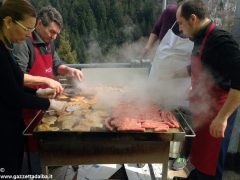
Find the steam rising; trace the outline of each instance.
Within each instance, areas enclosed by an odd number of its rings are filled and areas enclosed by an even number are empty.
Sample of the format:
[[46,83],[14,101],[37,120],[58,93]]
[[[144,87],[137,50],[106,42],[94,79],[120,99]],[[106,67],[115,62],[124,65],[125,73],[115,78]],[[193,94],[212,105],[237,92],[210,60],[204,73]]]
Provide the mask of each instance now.
[[[195,101],[197,103],[195,107],[193,103],[190,107],[194,107],[190,110],[199,116],[199,118],[195,120],[194,127],[199,127],[206,123],[206,118],[207,120],[210,115],[213,119],[216,114],[215,110],[211,108],[207,102],[218,99],[216,94],[216,99],[212,99],[212,95],[211,98],[206,91],[206,85],[199,84],[195,87],[195,91],[190,91],[190,78],[177,78],[179,79],[164,78],[157,81],[153,81],[149,79],[148,74],[148,70],[143,68],[116,68],[112,69],[107,68],[105,69],[99,68],[101,69],[83,69],[85,74],[86,80],[82,82],[75,82],[76,86],[80,87],[83,91],[96,93],[98,101],[94,108],[99,109],[103,108],[110,109],[115,107],[119,105],[119,103],[124,102],[134,103],[134,104],[138,110],[145,107],[150,104],[158,105],[162,109],[167,110],[171,110],[180,106],[188,107],[189,96],[192,95],[199,97],[203,102],[200,107],[199,100]],[[135,111],[133,108],[132,110],[133,114]],[[211,87],[211,84],[208,85]]]
[[[156,51],[150,74],[149,73],[149,68],[118,68],[120,67],[112,68],[86,68],[82,70],[85,75],[85,80],[81,82],[77,81],[74,81],[75,87],[85,93],[93,93],[97,95],[98,101],[94,108],[107,108],[107,109],[115,107],[120,103],[125,101],[128,102],[134,102],[137,110],[140,107],[144,107],[150,103],[158,105],[161,109],[171,110],[180,106],[187,107],[190,94],[191,83],[190,82],[190,77],[182,78],[173,78],[173,74],[180,69],[183,68],[190,64],[191,47],[185,46],[179,42],[179,44],[174,48],[174,53],[168,54],[165,49],[162,51]],[[118,49],[118,56],[109,55],[104,59],[113,59],[109,62],[113,62],[117,59],[125,59],[128,63],[133,59],[137,59],[137,58],[142,50],[145,43],[125,44],[122,49]],[[201,117],[203,117],[207,114],[215,114],[205,103],[201,106],[197,105],[197,108],[191,110],[193,111],[191,112],[202,113]],[[199,85],[192,94],[196,93],[200,96],[210,100],[210,97],[206,96],[205,86]],[[157,58],[162,58],[165,60],[160,63],[155,64],[154,62],[159,60]],[[197,125],[200,126],[203,122],[201,119]],[[181,51],[181,47],[189,50],[187,51]],[[97,48],[99,47],[93,44],[92,48]],[[91,49],[92,52],[100,52]],[[190,58],[186,58],[187,55]]]
[[95,69],[83,69],[86,78],[83,82],[75,81],[75,87],[77,87],[84,92],[92,92],[97,94],[98,102],[97,106],[100,108],[106,107],[107,108],[117,106],[121,101],[125,101],[129,102],[133,101],[136,102],[136,106],[144,106],[150,103],[156,104],[160,106],[161,108],[170,109],[183,105],[183,101],[187,104],[187,95],[186,88],[189,87],[186,83],[184,84],[182,79],[171,81],[169,84],[169,79],[165,79],[157,82],[153,82],[149,81],[148,76],[148,68],[97,68]]
[[[176,48],[177,54],[172,53],[171,56],[165,55],[165,61],[167,65],[162,65],[159,67],[155,67],[159,73],[153,78],[149,77],[149,68],[98,68],[83,69],[83,73],[85,74],[85,80],[82,82],[75,82],[75,86],[84,91],[95,91],[99,100],[97,106],[108,107],[115,107],[119,102],[127,100],[136,102],[140,107],[151,102],[158,105],[163,108],[172,109],[181,106],[188,106],[188,93],[190,86],[190,78],[184,78],[172,79],[172,74],[178,69],[185,66],[190,63],[190,59],[183,59],[180,49]],[[113,62],[117,59],[121,61],[130,62],[134,59],[142,60],[139,58],[142,54],[143,48],[146,43],[146,39],[140,39],[137,43],[131,44],[126,43],[120,48],[118,48],[118,54],[116,55],[111,54],[104,58],[109,62]],[[99,46],[93,43],[90,47],[90,51],[95,53],[92,62],[102,55],[99,50]],[[147,57],[151,57],[155,54],[154,59],[163,53],[153,51],[157,53],[151,54]],[[180,43],[178,47],[183,47]],[[191,49],[189,50],[189,57],[190,55]],[[178,61],[175,60],[177,57]]]
[[[141,59],[143,55],[143,49],[147,41],[147,39],[145,38],[140,38],[138,41],[134,42],[127,42],[122,45],[121,44],[121,47],[112,46],[108,53],[109,54],[103,55],[102,50],[97,41],[93,41],[93,42],[89,44],[88,53],[87,52],[89,59],[90,59],[88,63],[102,63],[107,62],[124,63],[131,62],[131,60],[136,59]],[[156,46],[154,46],[151,50],[146,58],[148,59],[152,59],[156,50]]]

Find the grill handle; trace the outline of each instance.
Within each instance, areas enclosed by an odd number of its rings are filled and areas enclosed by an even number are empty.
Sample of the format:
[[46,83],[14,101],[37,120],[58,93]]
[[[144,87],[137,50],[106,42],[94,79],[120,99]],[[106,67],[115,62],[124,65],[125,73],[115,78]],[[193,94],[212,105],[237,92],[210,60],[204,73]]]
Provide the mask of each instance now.
[[26,127],[23,132],[23,135],[26,136],[32,136],[33,134],[34,129],[37,125],[41,119],[42,115],[46,112],[45,111],[39,110],[36,115],[33,119]]
[[182,112],[178,109],[176,109],[176,113],[181,117],[178,118],[179,122],[181,125],[186,134],[185,133],[185,137],[189,137],[191,138],[196,136],[196,135],[190,124],[189,124],[187,120],[184,116]]

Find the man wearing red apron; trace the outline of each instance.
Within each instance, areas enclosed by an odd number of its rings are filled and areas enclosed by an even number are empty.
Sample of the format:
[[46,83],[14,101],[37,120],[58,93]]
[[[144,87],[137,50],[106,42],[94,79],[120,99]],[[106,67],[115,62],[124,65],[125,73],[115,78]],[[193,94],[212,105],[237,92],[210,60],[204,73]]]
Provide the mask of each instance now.
[[[55,74],[65,75],[67,74],[79,80],[83,80],[83,75],[80,70],[68,67],[62,63],[60,59],[55,51],[53,43],[57,36],[60,32],[63,26],[63,22],[61,14],[54,8],[50,6],[42,8],[39,12],[35,31],[32,33],[32,37],[29,37],[24,43],[15,45],[14,54],[19,65],[22,70],[32,76],[28,76],[28,84],[47,84],[54,88],[52,86],[56,85],[56,89],[57,93],[61,93],[62,89],[53,81],[48,84],[42,81],[42,77],[53,79]],[[30,110],[26,109],[24,112],[24,118],[25,124],[29,124],[37,112]],[[30,141],[30,152],[36,152],[37,150],[36,142],[31,140]],[[35,85],[31,88],[47,88],[47,85]]]
[[195,168],[190,174],[187,179],[196,180],[221,180],[224,168],[224,162],[236,114],[236,109],[240,103],[240,52],[237,43],[233,40],[232,36],[228,33],[215,27],[214,23],[206,16],[207,9],[201,0],[188,0],[181,4],[178,8],[176,15],[180,30],[194,41],[190,71],[191,71],[192,91],[190,97],[190,108],[193,118],[193,125],[196,133],[196,137],[193,140],[191,149],[190,160]]
[[[60,32],[63,26],[63,22],[61,14],[54,8],[50,6],[42,8],[39,12],[37,20],[36,29],[32,34],[32,37],[29,37],[24,43],[20,44],[16,44],[14,50],[14,54],[19,65],[22,70],[30,75],[31,75],[28,84],[31,84],[31,80],[33,82],[41,83],[41,79],[38,78],[44,77],[48,78],[53,79],[55,74],[65,75],[68,74],[73,77],[77,79],[82,80],[84,76],[80,70],[68,67],[62,63],[60,59],[55,51],[53,43],[57,36]],[[30,113],[28,110],[28,113],[25,113],[26,115],[27,122],[33,118],[35,113]],[[47,88],[48,86],[46,85],[34,85],[33,88]],[[43,82],[42,82],[42,84],[47,84]]]
[[[36,76],[41,76],[54,79],[52,78],[54,77],[53,73],[52,66],[53,61],[52,60],[52,56],[51,52],[47,54],[41,54],[36,46],[35,48],[34,46],[35,59],[33,64],[31,68],[28,73],[31,75]],[[31,122],[38,112],[37,110],[24,109],[23,113],[24,117],[25,124],[27,125]],[[36,152],[37,150],[37,145],[35,141],[33,139],[29,138],[30,150],[32,152]],[[37,89],[42,88],[46,88],[49,86],[45,85],[35,85],[30,87]],[[33,35],[33,41],[35,37]],[[49,47],[50,49],[50,44]]]

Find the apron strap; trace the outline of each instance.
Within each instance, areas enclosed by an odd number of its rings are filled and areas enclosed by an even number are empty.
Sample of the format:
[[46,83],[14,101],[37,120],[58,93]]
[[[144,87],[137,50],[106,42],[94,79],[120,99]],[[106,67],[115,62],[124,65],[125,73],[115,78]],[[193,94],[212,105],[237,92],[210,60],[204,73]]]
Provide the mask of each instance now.
[[211,24],[208,29],[207,32],[206,36],[204,38],[202,44],[201,42],[200,52],[199,50],[200,54],[199,55],[201,60],[202,60],[202,56],[203,50],[204,48],[209,35],[214,29],[215,27],[215,25],[212,21]]
[[170,29],[172,30],[175,25],[176,25],[177,21],[176,20]]

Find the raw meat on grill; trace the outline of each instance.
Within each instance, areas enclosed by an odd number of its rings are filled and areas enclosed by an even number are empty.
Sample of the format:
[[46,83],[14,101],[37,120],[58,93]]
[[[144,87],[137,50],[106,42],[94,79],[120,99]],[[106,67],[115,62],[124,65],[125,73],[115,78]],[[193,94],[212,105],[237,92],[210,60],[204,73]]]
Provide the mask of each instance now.
[[141,126],[144,128],[151,128],[149,129],[162,128],[160,127],[164,128],[168,128],[169,129],[168,123],[167,125],[163,120],[163,122],[151,120],[147,120],[143,122],[142,122]]
[[180,127],[178,122],[177,121],[177,120],[174,115],[170,112],[166,112],[168,120],[175,125],[175,128],[179,128]]
[[157,132],[165,132],[169,130],[169,128],[179,128],[179,125],[174,115],[169,111],[161,111],[158,106],[150,104],[142,106],[140,106],[137,104],[133,102],[121,102],[117,107],[113,109],[113,113],[114,117],[106,119],[105,122],[105,127],[110,130],[125,131],[146,131],[151,130]]
[[111,125],[114,125],[117,129],[119,131],[145,131],[145,128],[141,127],[141,122],[138,122],[138,119],[133,118],[129,117],[124,117],[117,119],[113,121],[111,121]]
[[179,128],[179,124],[176,119],[174,115],[169,111],[161,111],[160,113],[161,119],[162,119],[170,126],[168,127],[175,128]]

